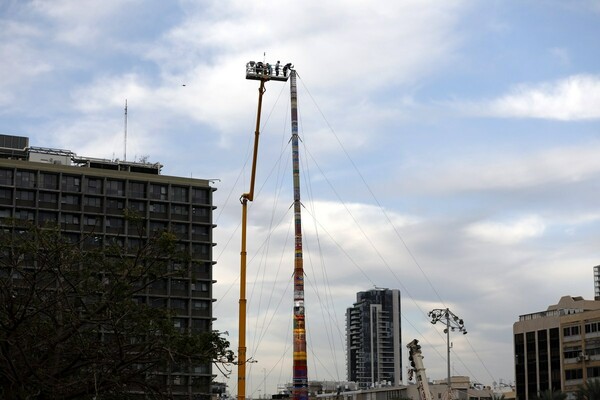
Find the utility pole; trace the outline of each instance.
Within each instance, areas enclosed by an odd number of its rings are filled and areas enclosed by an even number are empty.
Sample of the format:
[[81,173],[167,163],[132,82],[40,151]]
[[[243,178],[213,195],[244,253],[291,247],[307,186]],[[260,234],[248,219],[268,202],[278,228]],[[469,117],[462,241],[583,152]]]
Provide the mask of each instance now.
[[450,331],[456,331],[464,333],[462,334],[467,334],[463,320],[450,311],[448,307],[445,309],[435,309],[429,312],[428,315],[431,319],[431,323],[442,322],[446,327],[444,330],[447,340],[447,372],[448,400],[452,399],[451,373],[450,354],[451,345],[450,338]]

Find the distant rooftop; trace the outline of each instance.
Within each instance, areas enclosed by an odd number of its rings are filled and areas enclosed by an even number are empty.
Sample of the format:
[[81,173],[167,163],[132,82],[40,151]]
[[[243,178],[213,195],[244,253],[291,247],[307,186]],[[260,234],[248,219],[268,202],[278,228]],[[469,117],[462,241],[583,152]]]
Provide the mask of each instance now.
[[587,311],[600,310],[600,301],[590,300],[586,300],[580,296],[573,297],[571,296],[564,296],[559,300],[558,304],[549,306],[547,310],[543,311],[519,316],[519,321],[529,320],[547,317],[555,317],[580,313]]
[[112,170],[126,171],[159,175],[163,166],[159,163],[140,162],[126,161],[117,159],[113,160],[78,156],[73,152],[68,150],[29,146],[29,138],[25,137],[0,134],[0,158],[64,165],[72,165],[82,167]]

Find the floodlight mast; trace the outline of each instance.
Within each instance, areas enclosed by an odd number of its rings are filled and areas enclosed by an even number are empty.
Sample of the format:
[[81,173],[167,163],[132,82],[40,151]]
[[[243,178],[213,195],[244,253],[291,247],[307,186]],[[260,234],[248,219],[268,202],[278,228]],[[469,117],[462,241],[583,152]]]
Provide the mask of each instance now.
[[262,100],[265,90],[265,83],[270,80],[287,81],[288,78],[287,73],[291,64],[287,64],[288,68],[280,69],[280,61],[273,67],[268,63],[264,64],[261,62],[256,63],[251,61],[246,64],[246,79],[255,80],[260,80],[256,123],[251,171],[250,189],[247,193],[243,193],[240,198],[242,206],[241,246],[240,259],[240,288],[239,311],[239,327],[238,366],[238,389],[237,400],[245,400],[246,392],[246,363],[249,362],[246,355],[246,270],[247,252],[246,248],[247,222],[247,205],[248,201],[253,201],[260,129],[260,124],[262,105]]
[[451,346],[450,339],[450,331],[456,331],[464,333],[462,334],[467,334],[464,324],[464,321],[447,308],[445,309],[435,309],[429,312],[428,315],[431,319],[431,323],[442,322],[447,327],[443,330],[447,337],[447,380],[448,400],[452,399],[451,373],[450,360],[450,350]]

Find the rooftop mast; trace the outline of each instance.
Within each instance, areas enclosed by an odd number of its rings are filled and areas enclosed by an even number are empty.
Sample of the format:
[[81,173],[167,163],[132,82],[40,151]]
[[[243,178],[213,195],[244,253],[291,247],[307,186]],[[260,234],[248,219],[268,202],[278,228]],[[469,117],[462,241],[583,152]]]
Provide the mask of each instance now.
[[242,194],[240,201],[242,205],[241,247],[240,258],[240,288],[239,311],[239,335],[238,358],[238,389],[237,400],[245,400],[246,394],[246,364],[248,361],[246,354],[246,266],[247,253],[246,249],[247,205],[248,201],[253,201],[258,150],[259,134],[263,93],[266,91],[265,84],[268,80],[287,81],[287,71],[284,66],[283,72],[280,76],[280,65],[279,61],[275,64],[275,68],[268,63],[249,61],[246,66],[246,79],[255,80],[260,80],[255,135],[252,162],[250,188],[249,192]]
[[293,338],[293,400],[308,400],[308,392],[306,340],[304,294],[304,284],[301,216],[300,186],[298,138],[298,112],[296,78],[296,71],[291,69],[290,75],[292,146],[293,176],[294,206],[295,235],[294,278],[294,305]]
[[126,161],[127,157],[126,158],[127,150],[127,124],[128,120],[127,113],[127,99],[125,100],[124,119],[124,152],[123,161]]

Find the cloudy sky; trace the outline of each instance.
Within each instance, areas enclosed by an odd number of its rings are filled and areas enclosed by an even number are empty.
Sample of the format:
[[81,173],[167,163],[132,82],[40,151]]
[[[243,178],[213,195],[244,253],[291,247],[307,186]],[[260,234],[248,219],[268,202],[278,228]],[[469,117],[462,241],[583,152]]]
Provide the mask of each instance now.
[[[427,311],[448,307],[464,320],[469,334],[453,336],[452,372],[483,383],[513,382],[512,324],[523,314],[544,310],[565,294],[593,298],[593,266],[600,263],[600,41],[600,2],[596,0],[548,1],[282,1],[2,0],[0,10],[0,133],[29,136],[31,145],[69,149],[81,156],[135,160],[145,156],[164,165],[163,174],[215,179],[215,260],[215,328],[229,332],[233,348],[237,348],[240,195],[249,189],[249,160],[256,114],[258,82],[244,80],[244,65],[250,60],[293,62],[298,73],[305,242],[305,258],[310,380],[345,379],[344,314],[358,291],[381,287],[401,289],[403,306],[403,344],[417,337],[424,345],[425,362],[430,378],[445,378],[445,340],[441,326],[428,323]],[[292,237],[289,99],[288,85],[269,81],[264,101],[256,196],[249,212],[248,353],[255,361],[249,371],[248,394],[274,393],[277,383],[291,380]],[[128,139],[124,146],[124,103],[128,101]],[[236,393],[235,370],[230,380],[219,376]]]

